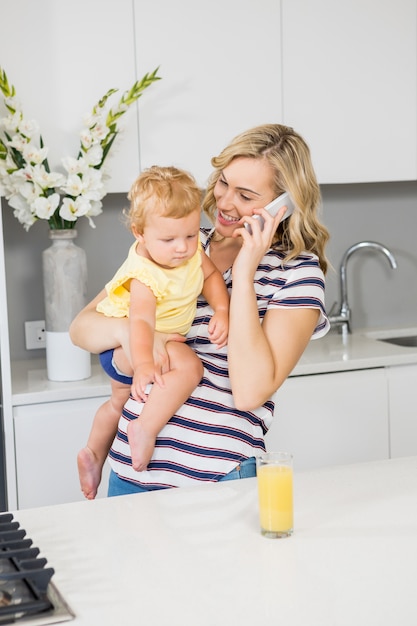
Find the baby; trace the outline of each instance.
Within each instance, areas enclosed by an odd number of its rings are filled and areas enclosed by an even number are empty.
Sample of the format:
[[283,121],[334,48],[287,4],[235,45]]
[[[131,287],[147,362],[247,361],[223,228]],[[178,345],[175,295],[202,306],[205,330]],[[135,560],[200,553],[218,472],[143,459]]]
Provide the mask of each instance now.
[[127,258],[106,287],[107,297],[97,305],[97,310],[107,316],[129,317],[130,345],[107,351],[100,355],[102,365],[111,378],[112,397],[99,408],[95,416],[87,444],[79,453],[77,458],[81,488],[86,498],[94,499],[101,479],[102,468],[115,435],[123,408],[130,394],[136,399],[145,403],[140,417],[129,422],[127,431],[134,470],[144,471],[152,456],[157,434],[187,399],[201,380],[203,369],[201,361],[189,346],[179,341],[167,342],[169,369],[161,374],[155,365],[153,353],[155,332],[187,334],[195,317],[197,296],[202,293],[214,311],[209,326],[210,340],[220,348],[227,344],[229,296],[222,276],[203,251],[199,240],[201,192],[191,174],[173,167],[153,167],[141,173],[134,183],[128,196],[131,203],[128,215],[129,225],[135,238]]

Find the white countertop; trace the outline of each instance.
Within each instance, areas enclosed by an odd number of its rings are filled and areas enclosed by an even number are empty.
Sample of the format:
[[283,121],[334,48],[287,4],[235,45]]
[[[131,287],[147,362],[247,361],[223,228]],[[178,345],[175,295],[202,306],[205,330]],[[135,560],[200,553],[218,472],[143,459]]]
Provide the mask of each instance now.
[[12,402],[14,406],[27,404],[49,402],[105,396],[110,395],[111,390],[109,378],[98,362],[97,357],[92,356],[91,377],[83,380],[70,382],[58,382],[50,381],[47,377],[46,363],[45,359],[37,359],[17,361],[12,361]]
[[[417,363],[417,348],[396,346],[377,340],[373,336],[390,336],[417,335],[417,328],[386,329],[355,331],[345,339],[335,331],[331,331],[323,338],[311,341],[290,376],[295,376],[378,367]],[[45,359],[18,361],[12,362],[12,405],[17,405],[68,400],[78,398],[106,396],[110,393],[109,379],[98,363],[97,357],[92,357],[92,376],[86,380],[61,383],[49,381],[47,377]]]
[[415,588],[417,577],[417,461],[417,457],[298,472],[295,476],[295,532],[291,538],[275,540],[262,537],[258,526],[256,478],[71,504],[17,511],[14,515],[56,572],[53,581],[77,615],[74,624],[81,626],[138,626],[222,626],[229,624],[248,626],[255,624],[297,626],[415,626],[417,619]]
[[382,328],[378,329],[356,330],[345,339],[336,330],[332,330],[323,338],[310,341],[303,355],[291,375],[303,375],[379,367],[383,367],[413,363],[417,363],[417,347],[404,347],[380,341],[375,337],[386,337],[413,336],[417,335],[417,328]]

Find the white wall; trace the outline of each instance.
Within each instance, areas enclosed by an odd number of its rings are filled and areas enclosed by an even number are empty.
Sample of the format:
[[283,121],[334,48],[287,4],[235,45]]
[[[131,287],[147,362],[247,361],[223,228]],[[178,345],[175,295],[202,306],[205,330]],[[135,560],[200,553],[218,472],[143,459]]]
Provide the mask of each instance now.
[[324,221],[331,233],[328,253],[335,270],[328,273],[326,293],[328,311],[335,300],[339,300],[338,270],[342,254],[352,244],[365,239],[377,241],[387,246],[397,258],[398,269],[393,272],[386,257],[379,253],[361,251],[352,256],[348,263],[348,294],[352,312],[352,328],[374,327],[380,325],[406,325],[417,326],[417,183],[413,182],[326,186],[322,189],[324,204]]

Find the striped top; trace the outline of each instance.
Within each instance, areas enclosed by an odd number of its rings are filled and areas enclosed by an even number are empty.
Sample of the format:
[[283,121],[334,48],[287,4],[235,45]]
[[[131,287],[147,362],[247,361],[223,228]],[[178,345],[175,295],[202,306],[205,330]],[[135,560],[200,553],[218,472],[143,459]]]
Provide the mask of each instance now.
[[[242,461],[265,450],[264,437],[273,419],[274,403],[272,398],[258,409],[251,411],[240,411],[235,408],[228,375],[227,356],[227,346],[219,350],[209,342],[207,328],[213,311],[201,295],[197,304],[197,313],[192,327],[187,336],[187,343],[192,347],[203,362],[204,374],[200,383],[191,396],[170,420],[158,435],[154,453],[146,471],[137,473],[132,467],[126,432],[129,421],[140,416],[142,405],[131,397],[126,404],[119,422],[118,431],[109,454],[110,466],[119,477],[150,488],[179,487],[202,481],[216,481],[234,469]],[[319,338],[327,333],[329,326],[324,307],[324,277],[316,255],[306,253],[282,266],[284,252],[269,249],[257,269],[254,280],[260,320],[262,320],[268,309],[305,307],[319,309],[320,316],[312,338]],[[209,255],[209,242],[213,231],[202,229],[203,246]],[[223,274],[229,293],[232,285],[231,268]]]

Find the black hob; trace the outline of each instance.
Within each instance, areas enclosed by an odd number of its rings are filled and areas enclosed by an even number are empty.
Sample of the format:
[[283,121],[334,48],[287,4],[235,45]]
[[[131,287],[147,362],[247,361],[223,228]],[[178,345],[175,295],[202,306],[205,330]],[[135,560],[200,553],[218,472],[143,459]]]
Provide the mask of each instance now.
[[32,540],[26,537],[26,531],[22,529],[11,513],[0,514],[0,624],[27,624],[33,626],[59,623],[73,619],[74,615],[56,588],[52,581],[54,569],[47,566],[47,560],[39,556],[40,550],[33,546]]

